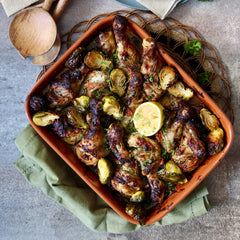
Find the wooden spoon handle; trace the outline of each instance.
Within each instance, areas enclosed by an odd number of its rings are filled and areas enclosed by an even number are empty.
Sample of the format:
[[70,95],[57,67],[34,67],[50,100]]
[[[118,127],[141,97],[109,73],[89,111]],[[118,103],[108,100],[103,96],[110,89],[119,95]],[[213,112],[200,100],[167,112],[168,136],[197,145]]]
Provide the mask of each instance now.
[[42,10],[43,9],[47,11],[49,11],[52,5],[54,0],[45,0],[42,6]]
[[59,0],[52,14],[52,16],[55,21],[56,23],[57,21],[61,15],[69,0]]

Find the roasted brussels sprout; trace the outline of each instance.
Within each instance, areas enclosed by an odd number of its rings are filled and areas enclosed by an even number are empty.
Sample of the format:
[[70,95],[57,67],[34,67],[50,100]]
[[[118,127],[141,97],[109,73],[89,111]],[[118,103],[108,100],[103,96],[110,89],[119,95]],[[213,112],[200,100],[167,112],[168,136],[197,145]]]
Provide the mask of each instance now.
[[99,179],[102,184],[106,184],[111,180],[113,173],[113,167],[111,163],[108,159],[104,158],[100,158],[102,159],[99,159],[98,163],[97,167],[98,165],[98,173]]
[[39,112],[38,112],[34,114],[32,119],[34,123],[38,126],[42,126],[42,127],[52,124],[57,118],[58,120],[60,116],[54,113],[47,112],[41,111]]
[[219,128],[220,123],[219,122],[216,116],[210,112],[210,111],[205,108],[202,108],[200,112],[200,117],[202,121],[202,124],[205,126],[211,131],[216,129]]
[[210,132],[208,136],[207,137],[207,144],[208,150],[210,155],[213,155],[219,152],[223,149],[224,145],[224,132],[222,128],[217,128]]
[[112,57],[116,51],[116,47],[117,48],[113,32],[111,31],[105,31],[107,32],[103,32],[99,34],[99,40],[101,47],[103,51],[104,52],[110,57]]
[[182,98],[186,100],[189,100],[192,96],[193,98],[194,93],[193,93],[192,89],[188,88],[185,87],[182,82],[179,81],[177,82],[172,86],[168,88],[169,93],[176,97],[178,97]]
[[140,204],[132,203],[128,203],[126,206],[125,211],[128,215],[132,217],[136,220],[142,225],[144,225],[144,218],[145,212],[143,208]]
[[66,131],[65,137],[62,138],[62,140],[70,145],[74,145],[78,143],[82,138],[84,131],[84,129],[76,128],[75,129],[67,128],[67,133]]
[[168,66],[164,66],[161,70],[159,74],[159,78],[162,89],[165,90],[169,87],[173,85],[176,82],[177,78],[177,74],[176,70],[172,67]]
[[60,79],[56,79],[55,81],[50,84],[48,93],[47,94],[49,105],[50,108],[61,107],[65,106],[71,102],[74,97],[74,94],[71,88],[70,83],[70,78],[69,74],[65,73],[63,74],[62,74]]
[[85,55],[85,48],[81,47],[78,47],[70,56],[66,62],[65,65],[66,67],[71,69],[78,68],[79,68],[81,64],[83,61],[83,59]]
[[81,96],[79,97],[74,99],[73,102],[74,106],[78,108],[81,111],[86,111],[89,106],[90,98],[91,97],[85,96]]
[[132,195],[130,199],[131,202],[143,202],[143,201],[145,197],[145,192],[143,191],[138,191]]
[[36,112],[40,111],[44,111],[46,108],[46,104],[44,98],[40,96],[35,95],[31,95],[30,103],[30,107],[32,111]]
[[68,119],[68,122],[72,125],[79,128],[86,128],[84,129],[88,128],[88,126],[86,122],[85,121],[84,116],[80,113],[76,107],[72,106],[67,109],[66,115]]
[[102,98],[103,106],[103,111],[107,114],[114,117],[116,119],[118,119],[123,116],[123,113],[121,111],[120,105],[118,101],[112,96],[106,96]]
[[114,69],[111,71],[110,78],[110,90],[115,93],[119,95],[121,98],[125,93],[126,85],[126,77],[124,73],[121,69]]
[[92,69],[100,69],[104,70],[107,69],[111,69],[113,68],[113,64],[111,60],[107,59],[102,52],[98,51],[91,51],[89,52],[88,52],[84,59],[84,64],[85,62],[86,66]]
[[81,92],[82,95],[86,95],[90,97],[93,97],[98,99],[102,97],[102,95],[106,95],[109,92],[107,83],[108,75],[106,72],[97,70],[94,70],[89,73],[88,73],[86,77],[86,81],[83,85]]
[[179,167],[171,160],[165,164],[165,168],[160,170],[158,173],[159,178],[167,182],[177,182],[179,184],[183,184],[187,182],[187,178],[184,175]]

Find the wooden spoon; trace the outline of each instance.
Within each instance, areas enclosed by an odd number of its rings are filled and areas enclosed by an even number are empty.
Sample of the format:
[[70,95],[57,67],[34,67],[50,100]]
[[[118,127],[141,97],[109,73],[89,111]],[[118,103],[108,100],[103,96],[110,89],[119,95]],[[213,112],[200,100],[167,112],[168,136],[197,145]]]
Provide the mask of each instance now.
[[[32,64],[39,65],[46,65],[50,63],[55,60],[59,53],[61,48],[61,42],[59,34],[58,33],[55,41],[51,49],[47,52],[39,56],[34,57]],[[53,12],[52,16],[55,21],[56,23],[57,21],[61,15],[69,0],[59,0]]]
[[53,0],[45,0],[42,8],[29,8],[22,11],[15,16],[12,21],[9,28],[9,34],[10,40],[15,48],[16,48],[23,57],[30,56],[37,56],[42,54],[48,51],[53,45],[56,39],[57,31],[57,27],[55,22],[51,15],[48,12],[52,4]]

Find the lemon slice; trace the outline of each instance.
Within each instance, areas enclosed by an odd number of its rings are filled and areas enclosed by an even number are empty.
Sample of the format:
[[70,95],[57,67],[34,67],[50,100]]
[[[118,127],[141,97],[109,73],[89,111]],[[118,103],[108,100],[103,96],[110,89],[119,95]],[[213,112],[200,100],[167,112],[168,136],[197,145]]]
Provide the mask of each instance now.
[[159,103],[155,102],[145,102],[140,105],[135,111],[133,119],[134,125],[137,131],[141,134],[145,136],[151,136],[155,134],[159,131],[163,124],[164,119],[164,115],[163,111],[164,107]]

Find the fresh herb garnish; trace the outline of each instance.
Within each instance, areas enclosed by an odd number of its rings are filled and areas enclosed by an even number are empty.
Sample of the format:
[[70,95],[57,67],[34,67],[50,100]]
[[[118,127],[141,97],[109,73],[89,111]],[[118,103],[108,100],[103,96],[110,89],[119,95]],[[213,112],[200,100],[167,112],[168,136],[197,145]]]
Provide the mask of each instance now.
[[212,72],[207,71],[198,75],[197,80],[199,84],[201,87],[205,87],[211,83],[209,78],[211,73]]
[[185,53],[189,53],[195,56],[195,55],[199,54],[200,51],[202,47],[202,43],[200,41],[196,40],[191,40],[193,41],[190,41],[186,43],[185,42],[184,49],[187,52]]
[[209,1],[214,1],[212,0],[197,0],[200,1],[204,2]]
[[153,82],[153,77],[151,73],[149,76],[150,83],[151,82]]

